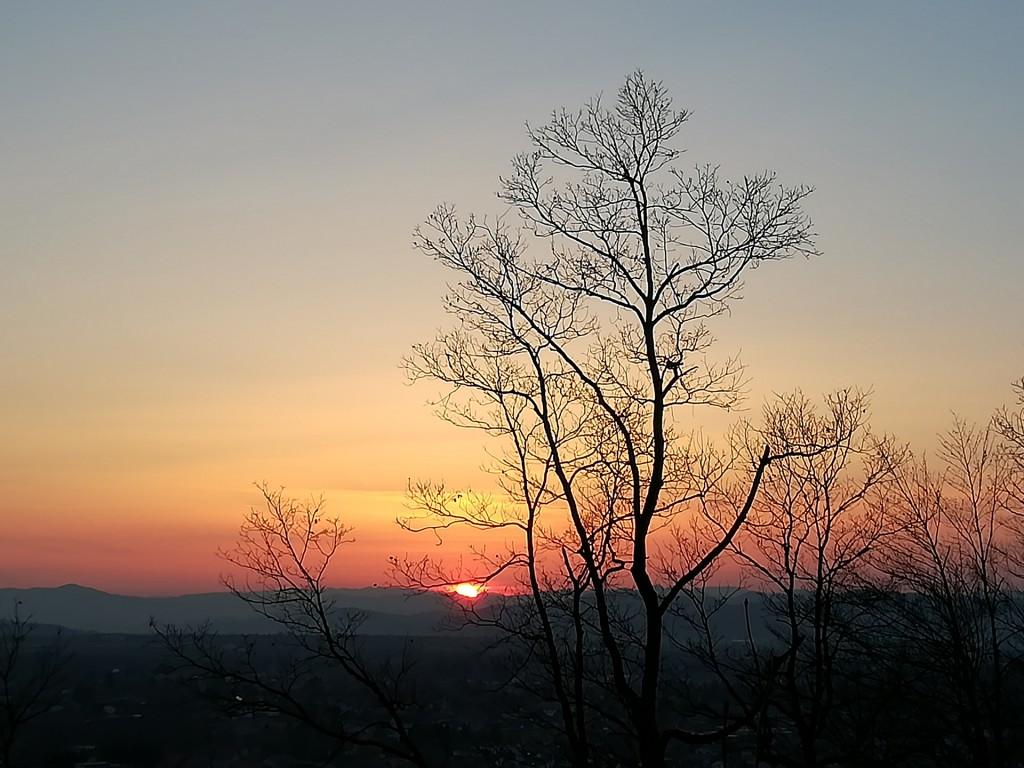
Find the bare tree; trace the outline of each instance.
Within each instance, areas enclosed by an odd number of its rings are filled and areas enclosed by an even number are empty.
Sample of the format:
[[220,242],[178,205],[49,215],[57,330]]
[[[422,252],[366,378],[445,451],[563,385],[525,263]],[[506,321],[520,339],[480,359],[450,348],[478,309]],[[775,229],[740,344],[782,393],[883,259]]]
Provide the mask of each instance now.
[[[873,436],[868,427],[868,399],[863,392],[843,390],[826,397],[823,414],[801,393],[777,397],[766,405],[762,427],[747,423],[738,435],[745,450],[755,456],[765,443],[789,450],[766,468],[746,524],[729,548],[747,582],[757,590],[768,639],[759,643],[750,635],[744,654],[724,653],[716,646],[704,590],[690,592],[701,640],[696,650],[731,693],[731,707],[745,709],[758,728],[758,760],[767,764],[807,766],[847,765],[860,746],[863,727],[846,701],[853,671],[858,670],[865,640],[875,629],[870,595],[876,590],[866,559],[895,529],[889,513],[888,489],[904,451],[890,438]],[[770,649],[775,664],[767,664],[761,644]],[[801,449],[807,445],[829,446],[811,453]],[[751,708],[762,700],[766,703],[760,714]]]
[[1013,387],[1017,395],[1017,405],[1016,409],[1008,407],[999,411],[994,418],[994,425],[996,430],[1007,443],[1018,469],[1024,472],[1024,377],[1019,381],[1014,383]]
[[1009,492],[1013,500],[1013,518],[1010,523],[1016,537],[1015,545],[1011,550],[1011,557],[1014,563],[1015,575],[1018,579],[1024,578],[1024,377],[1013,385],[1017,396],[1016,408],[1006,407],[997,412],[993,420],[993,428],[1001,440],[1000,448],[1009,464]]
[[897,475],[903,521],[900,535],[889,541],[879,566],[892,574],[897,590],[887,617],[901,663],[914,671],[906,679],[906,706],[939,735],[938,744],[928,746],[938,765],[1006,766],[1016,764],[1021,745],[1015,736],[1022,724],[1018,718],[1021,671],[1020,625],[1014,620],[1019,601],[1012,579],[1011,526],[1020,511],[1013,498],[1013,460],[998,444],[992,428],[974,428],[958,420],[941,440],[938,471],[922,460],[906,466]]
[[[774,452],[769,444],[755,457],[746,495],[717,539],[688,562],[667,563],[671,526],[695,510],[735,468],[735,457],[717,453],[685,426],[693,406],[730,408],[739,403],[743,369],[735,358],[716,364],[705,356],[713,341],[706,321],[724,313],[739,296],[744,274],[762,263],[815,253],[810,223],[801,206],[810,189],[780,186],[769,172],[726,181],[714,166],[686,172],[672,168],[680,153],[673,145],[689,114],[675,109],[664,87],[638,73],[629,76],[610,106],[597,97],[578,112],[555,111],[546,126],[527,128],[532,150],[513,159],[511,175],[502,179],[499,198],[519,215],[519,227],[507,218],[459,217],[452,206],[440,206],[416,233],[416,246],[456,274],[446,305],[457,325],[416,349],[406,363],[411,378],[437,381],[446,389],[437,406],[443,419],[500,438],[503,448],[492,466],[500,491],[492,496],[451,491],[425,482],[412,488],[418,511],[401,521],[407,528],[441,533],[454,525],[509,533],[509,551],[482,554],[476,578],[512,577],[524,588],[513,627],[501,617],[496,622],[529,640],[530,653],[547,672],[546,693],[557,702],[570,754],[575,765],[597,764],[591,736],[603,728],[628,747],[631,759],[648,768],[663,765],[670,743],[713,739],[714,734],[695,732],[663,708],[665,617],[682,592],[726,550],[747,517]],[[428,561],[395,562],[396,578],[406,584],[433,587],[455,576]]]
[[25,727],[42,716],[56,703],[61,679],[69,657],[59,634],[54,639],[42,641],[32,635],[38,630],[29,617],[22,617],[16,604],[11,615],[0,620],[0,768],[11,768],[14,764],[14,748]]
[[[405,722],[413,700],[409,681],[413,661],[407,653],[379,665],[368,662],[359,629],[366,617],[359,612],[338,609],[325,582],[341,548],[352,541],[349,528],[325,514],[322,498],[304,502],[288,498],[280,491],[262,485],[263,506],[252,508],[241,527],[237,546],[221,555],[242,573],[242,581],[226,576],[224,583],[230,591],[258,614],[276,624],[285,639],[263,644],[252,638],[226,644],[208,627],[152,626],[193,682],[232,713],[276,712],[296,720],[332,742],[337,750],[369,749],[416,766],[428,764]],[[324,696],[325,686],[336,695]]]

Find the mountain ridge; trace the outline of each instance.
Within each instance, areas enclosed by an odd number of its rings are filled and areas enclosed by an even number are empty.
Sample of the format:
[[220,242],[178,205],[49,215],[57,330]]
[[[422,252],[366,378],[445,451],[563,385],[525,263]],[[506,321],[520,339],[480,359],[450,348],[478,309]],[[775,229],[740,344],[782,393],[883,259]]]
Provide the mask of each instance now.
[[[275,634],[282,631],[280,625],[258,614],[230,591],[151,597],[110,593],[76,584],[66,584],[58,587],[0,588],[0,616],[7,615],[16,605],[22,615],[35,623],[63,626],[73,631],[126,634],[150,634],[152,623],[190,627],[205,625],[222,634]],[[354,588],[332,588],[326,591],[338,612],[359,612],[364,618],[357,633],[369,636],[431,636],[450,635],[453,627],[451,619],[457,612],[450,597],[438,592],[413,592],[394,587],[371,586]],[[746,637],[748,613],[756,635],[762,635],[769,623],[762,595],[744,590],[715,614],[714,624],[727,636],[734,640]],[[481,609],[505,599],[500,593],[485,593],[480,599]],[[677,629],[687,633],[684,620],[674,620]],[[633,596],[625,590],[620,596],[627,601]]]
[[[229,591],[162,596],[122,595],[76,584],[67,584],[55,587],[0,588],[0,616],[10,614],[16,605],[21,614],[36,623],[57,625],[80,631],[144,634],[150,632],[150,622],[191,626],[208,624],[217,631],[232,634],[268,634],[281,631],[277,624],[259,615]],[[442,631],[440,626],[448,612],[447,598],[435,593],[416,593],[383,587],[329,589],[327,594],[335,600],[338,611],[358,611],[366,616],[360,633],[371,635],[432,635]]]

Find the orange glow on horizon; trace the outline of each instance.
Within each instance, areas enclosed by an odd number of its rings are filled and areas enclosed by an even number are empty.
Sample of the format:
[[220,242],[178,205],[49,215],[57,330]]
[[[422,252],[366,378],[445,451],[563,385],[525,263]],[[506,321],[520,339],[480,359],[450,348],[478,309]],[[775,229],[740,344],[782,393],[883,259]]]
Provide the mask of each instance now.
[[[494,559],[525,550],[514,529],[444,528],[442,547],[430,532],[412,533],[395,522],[418,513],[405,488],[422,480],[479,493],[515,515],[504,489],[518,487],[488,473],[503,466],[503,438],[454,426],[434,412],[448,388],[436,380],[411,384],[401,364],[415,346],[458,327],[444,297],[459,275],[418,250],[412,230],[442,201],[457,202],[463,214],[505,215],[497,178],[530,142],[521,125],[562,105],[571,111],[649,56],[639,42],[617,53],[626,68],[597,56],[549,78],[509,77],[503,65],[469,72],[461,46],[432,46],[439,57],[414,74],[428,84],[451,72],[466,102],[457,110],[411,81],[404,56],[383,56],[368,78],[347,76],[369,40],[341,4],[311,20],[277,24],[277,10],[246,27],[254,35],[195,34],[203,19],[175,10],[173,24],[142,3],[127,21],[83,12],[87,34],[71,34],[40,4],[24,3],[0,55],[19,62],[19,78],[0,78],[7,113],[0,154],[8,185],[1,194],[0,305],[0,588],[79,584],[121,594],[167,595],[222,591],[221,576],[232,569],[216,552],[232,549],[248,509],[263,502],[252,483],[264,481],[298,499],[326,497],[326,512],[354,530],[325,578],[332,589],[393,584],[390,559],[443,561],[426,582],[439,595],[467,606],[531,592],[519,566],[495,573]],[[742,363],[745,399],[733,410],[685,405],[672,429],[728,448],[737,420],[758,420],[764,398],[800,389],[812,398],[850,385],[872,391],[872,429],[932,454],[951,414],[982,425],[1013,396],[1008,384],[1024,374],[1019,314],[1024,260],[1013,256],[1014,217],[1000,214],[1019,194],[1017,174],[1002,172],[1020,156],[1019,143],[985,67],[965,69],[955,91],[926,77],[914,83],[934,100],[875,99],[883,131],[858,124],[864,108],[828,79],[868,83],[906,57],[901,44],[861,62],[859,37],[837,24],[831,42],[850,54],[826,73],[807,73],[798,56],[785,58],[792,74],[825,98],[844,142],[799,115],[802,89],[765,101],[777,119],[768,133],[736,122],[731,69],[702,71],[709,87],[687,92],[692,76],[681,57],[661,59],[657,73],[682,107],[698,109],[700,118],[678,144],[735,170],[777,167],[784,183],[817,185],[812,207],[823,257],[779,263],[747,275],[742,299],[709,325],[709,364]],[[82,64],[82,78],[105,84],[100,98],[86,98],[50,52]],[[389,12],[367,27],[384,39],[403,39],[408,14]],[[550,244],[525,222],[524,258],[543,257]],[[925,116],[937,127],[892,161],[901,136],[911,135]],[[561,501],[545,508],[543,527],[555,532],[571,522]],[[321,28],[352,42],[302,53]],[[543,553],[545,575],[558,585],[565,571],[554,548]],[[953,145],[964,159],[943,168],[938,186],[935,155]],[[599,39],[620,42],[612,17],[594,22]],[[983,222],[971,236],[939,225],[960,218]],[[143,50],[146,82],[121,76]],[[668,526],[648,554],[672,556]],[[945,47],[929,34],[921,46],[944,62]],[[486,38],[498,50],[518,51],[518,38]],[[870,228],[851,223],[848,211],[870,212]],[[480,84],[493,80],[504,83],[500,100]],[[731,581],[739,567],[727,562],[716,578]],[[961,121],[940,119],[968,102]],[[864,312],[861,297],[870,291],[876,311]],[[764,58],[755,46],[746,52],[748,65]],[[222,115],[246,115],[240,129]]]

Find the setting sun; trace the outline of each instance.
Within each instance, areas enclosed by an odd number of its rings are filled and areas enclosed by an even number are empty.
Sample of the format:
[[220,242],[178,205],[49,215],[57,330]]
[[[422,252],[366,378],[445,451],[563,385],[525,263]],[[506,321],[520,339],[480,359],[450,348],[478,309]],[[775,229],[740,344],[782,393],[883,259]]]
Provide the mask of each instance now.
[[453,591],[457,594],[465,598],[474,599],[480,596],[485,590],[485,586],[473,583],[460,583],[453,588]]

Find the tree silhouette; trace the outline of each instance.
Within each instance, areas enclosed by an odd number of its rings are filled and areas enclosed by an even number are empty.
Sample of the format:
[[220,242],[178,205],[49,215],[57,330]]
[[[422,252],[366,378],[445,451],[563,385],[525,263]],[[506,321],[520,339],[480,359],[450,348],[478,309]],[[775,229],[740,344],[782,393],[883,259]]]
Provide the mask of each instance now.
[[[731,708],[744,710],[757,725],[758,761],[772,765],[824,766],[849,763],[862,746],[862,731],[872,727],[858,723],[856,699],[863,695],[852,676],[862,670],[863,643],[875,630],[875,593],[878,587],[868,558],[895,533],[891,510],[894,473],[906,452],[891,438],[872,435],[868,425],[868,397],[862,392],[844,389],[825,398],[823,413],[802,393],[774,397],[764,408],[763,426],[743,425],[737,438],[749,453],[767,443],[775,446],[828,445],[826,449],[811,453],[795,450],[768,465],[743,531],[734,539],[730,551],[748,585],[756,591],[768,636],[759,643],[749,636],[744,653],[720,649],[710,619],[724,597],[718,594],[709,610],[706,591],[693,591],[690,614],[700,633],[696,653],[722,683]],[[774,663],[765,663],[766,647],[774,654]]]
[[25,726],[42,716],[56,703],[61,677],[69,659],[59,634],[51,641],[42,641],[33,636],[38,630],[29,617],[23,617],[16,604],[11,615],[0,620],[0,768],[12,768],[16,743]]
[[[580,767],[602,759],[591,742],[599,730],[614,733],[627,758],[649,768],[663,765],[670,743],[713,739],[719,731],[697,732],[664,708],[666,619],[674,603],[728,548],[749,514],[765,470],[776,455],[769,443],[753,458],[715,450],[687,425],[693,407],[731,408],[739,402],[744,370],[736,358],[714,363],[707,355],[713,341],[707,321],[728,311],[748,270],[765,263],[815,253],[811,225],[801,206],[810,189],[781,186],[770,172],[728,181],[711,165],[685,172],[672,167],[681,152],[673,145],[689,114],[674,108],[664,86],[636,72],[628,77],[610,106],[597,97],[579,111],[556,110],[546,125],[526,129],[532,150],[516,157],[497,194],[520,218],[459,216],[451,205],[440,206],[416,233],[416,247],[453,272],[455,282],[445,302],[456,326],[415,349],[406,364],[411,378],[437,381],[445,388],[437,409],[450,422],[500,438],[504,447],[492,465],[501,492],[493,495],[450,490],[442,484],[416,483],[410,492],[417,510],[401,521],[409,529],[441,534],[453,526],[506,531],[511,542],[505,553],[481,552],[475,579],[515,578],[526,596],[484,616],[469,607],[469,619],[499,627],[524,643],[545,673],[541,689],[557,703],[571,758]],[[465,577],[436,560],[394,561],[398,582],[430,589]],[[683,522],[693,515],[711,517],[721,532],[706,543],[689,540]],[[727,505],[724,484],[742,468],[748,481],[737,505]],[[822,446],[801,444],[795,449],[812,453]]]
[[976,428],[958,419],[940,441],[937,468],[922,459],[906,464],[897,474],[899,529],[880,554],[877,567],[892,576],[893,590],[878,639],[879,661],[905,668],[902,703],[920,733],[935,735],[920,751],[932,754],[937,765],[974,765],[998,768],[1015,764],[1021,755],[1020,731],[1021,637],[1019,583],[1014,583],[1013,565],[1020,557],[1012,531],[1023,510],[1013,491],[1020,481],[1013,457],[1002,448],[992,427]]
[[1024,562],[1019,558],[1024,549],[1024,377],[1013,385],[1017,396],[1016,408],[1007,407],[1000,410],[993,419],[993,428],[1002,440],[1001,449],[1012,468],[1010,475],[1010,492],[1015,502],[1017,512],[1012,523],[1018,539],[1015,551],[1017,553],[1016,574],[1018,578],[1024,577]]
[[[225,587],[259,614],[276,624],[284,638],[273,642],[278,654],[268,654],[255,640],[226,644],[208,627],[152,626],[189,677],[189,681],[232,713],[274,712],[290,717],[331,741],[337,750],[368,749],[415,766],[428,765],[406,723],[407,710],[414,704],[408,683],[413,661],[406,653],[381,665],[368,662],[359,630],[366,617],[361,612],[338,609],[328,591],[327,575],[342,547],[351,542],[350,530],[337,518],[326,515],[322,498],[304,502],[286,497],[281,490],[260,485],[264,505],[252,508],[242,524],[236,547],[220,554],[243,574],[241,582],[230,576],[224,579]],[[364,700],[365,706],[339,708],[321,693],[326,682],[350,700]]]

